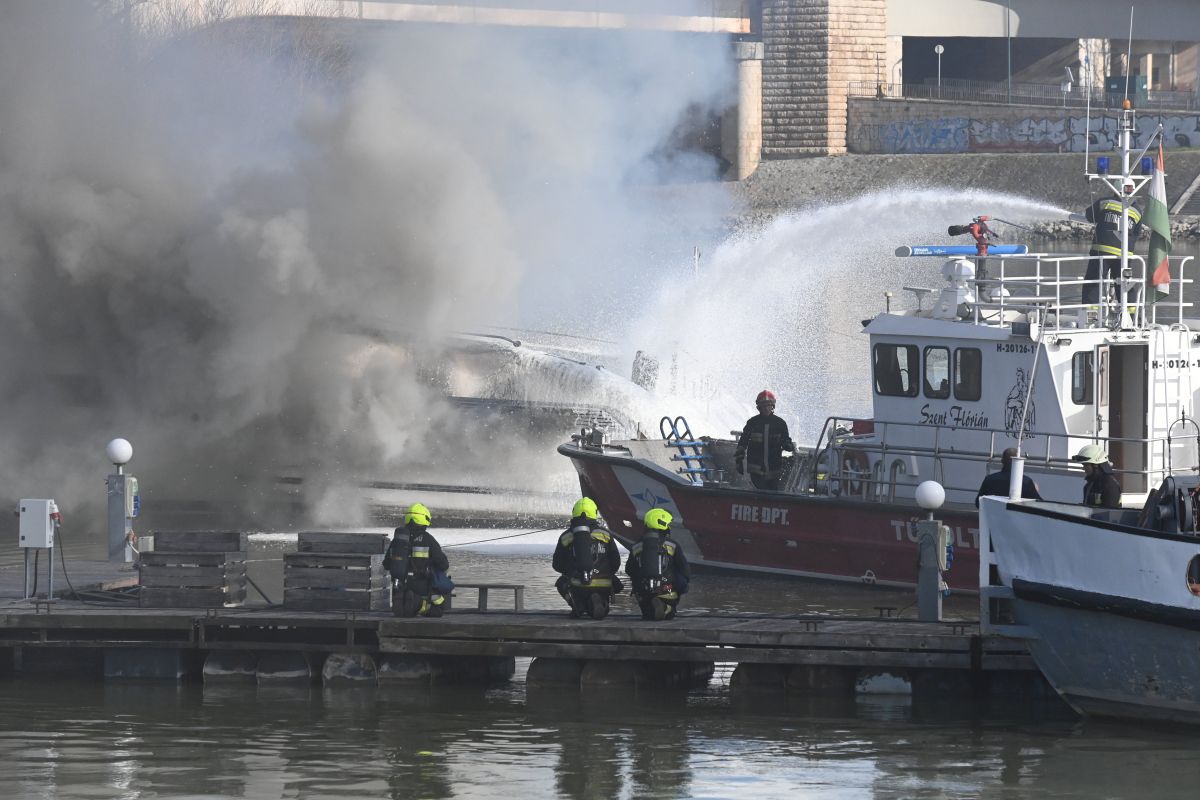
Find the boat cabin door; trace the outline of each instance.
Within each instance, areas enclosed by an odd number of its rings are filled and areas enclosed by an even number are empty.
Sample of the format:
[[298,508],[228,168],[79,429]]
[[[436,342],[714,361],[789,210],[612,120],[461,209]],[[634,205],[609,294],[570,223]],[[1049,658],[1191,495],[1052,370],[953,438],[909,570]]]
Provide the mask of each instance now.
[[1148,491],[1145,474],[1147,467],[1147,346],[1140,344],[1124,345],[1104,345],[1097,347],[1095,360],[1097,436],[1108,439],[1106,449],[1126,493],[1139,493]]

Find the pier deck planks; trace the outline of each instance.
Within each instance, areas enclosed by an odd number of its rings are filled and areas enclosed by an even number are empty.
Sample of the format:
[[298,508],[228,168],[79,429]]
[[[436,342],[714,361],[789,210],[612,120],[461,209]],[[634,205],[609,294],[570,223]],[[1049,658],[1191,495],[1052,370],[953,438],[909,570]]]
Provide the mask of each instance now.
[[602,621],[568,619],[563,613],[454,612],[440,619],[400,619],[379,611],[296,611],[280,608],[207,609],[103,607],[62,601],[50,607],[15,604],[0,608],[0,646],[95,647],[163,647],[234,650],[284,650],[318,652],[376,652],[433,655],[507,656],[666,661],[727,662],[987,670],[1029,670],[1034,668],[1022,642],[994,637],[981,638],[972,622],[926,623],[913,621],[823,617],[782,618],[741,615],[685,615],[664,623],[644,622],[637,615],[617,613]]

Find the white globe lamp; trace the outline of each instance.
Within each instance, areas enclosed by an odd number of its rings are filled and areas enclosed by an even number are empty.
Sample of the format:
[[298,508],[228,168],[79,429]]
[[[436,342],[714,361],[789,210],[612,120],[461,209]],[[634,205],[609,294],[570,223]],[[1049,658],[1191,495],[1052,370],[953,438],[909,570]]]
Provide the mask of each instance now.
[[111,463],[119,467],[127,463],[131,460],[133,453],[133,449],[131,443],[127,440],[123,438],[115,438],[108,443],[106,447],[106,454]]
[[926,480],[918,485],[915,492],[915,498],[919,506],[931,514],[945,503],[945,490],[941,484],[932,480]]

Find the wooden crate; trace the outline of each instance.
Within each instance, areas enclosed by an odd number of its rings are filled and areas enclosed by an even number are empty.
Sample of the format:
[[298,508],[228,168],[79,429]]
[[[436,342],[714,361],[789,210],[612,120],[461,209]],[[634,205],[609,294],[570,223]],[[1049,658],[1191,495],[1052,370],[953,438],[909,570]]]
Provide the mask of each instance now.
[[196,552],[243,552],[247,550],[247,534],[239,531],[154,531],[153,536],[153,552],[198,553]]
[[390,577],[383,571],[383,554],[347,553],[321,553],[302,552],[284,555],[284,608],[301,610],[387,610],[391,601]]
[[220,607],[243,604],[246,595],[245,552],[220,552],[204,551],[182,552],[162,552],[158,550],[139,554],[139,606],[144,607]]
[[346,533],[305,531],[297,534],[297,552],[302,553],[339,554],[360,554],[373,555],[385,553],[391,540],[391,535],[375,533]]

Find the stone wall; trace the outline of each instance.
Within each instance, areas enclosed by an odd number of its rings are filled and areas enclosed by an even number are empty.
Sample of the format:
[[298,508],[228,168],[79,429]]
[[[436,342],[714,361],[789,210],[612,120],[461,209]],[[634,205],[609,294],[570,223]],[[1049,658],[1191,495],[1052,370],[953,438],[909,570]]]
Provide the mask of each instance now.
[[[868,154],[1037,152],[1084,152],[1086,144],[1091,150],[1110,151],[1117,146],[1118,111],[1093,108],[1090,122],[1083,109],[1040,108],[864,98],[850,98],[848,105],[848,147],[850,152]],[[1200,113],[1157,114],[1145,113],[1137,117],[1139,141],[1144,144],[1161,123],[1164,127],[1164,144],[1168,147],[1200,147]]]
[[846,151],[847,90],[850,82],[879,82],[885,67],[887,0],[762,0],[762,35],[765,46],[763,69],[763,158],[781,158],[842,153]]

